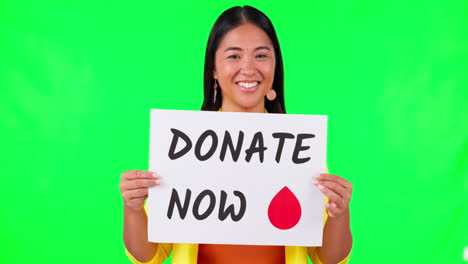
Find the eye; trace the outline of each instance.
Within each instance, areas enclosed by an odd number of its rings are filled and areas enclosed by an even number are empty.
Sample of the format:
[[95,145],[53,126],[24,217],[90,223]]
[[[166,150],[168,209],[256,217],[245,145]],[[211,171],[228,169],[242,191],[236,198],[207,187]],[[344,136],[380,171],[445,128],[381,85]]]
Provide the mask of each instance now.
[[234,55],[236,54],[228,56],[229,59],[238,59],[241,57],[238,55]]
[[267,55],[265,54],[259,54],[255,56],[257,57],[256,58],[262,59],[267,58]]

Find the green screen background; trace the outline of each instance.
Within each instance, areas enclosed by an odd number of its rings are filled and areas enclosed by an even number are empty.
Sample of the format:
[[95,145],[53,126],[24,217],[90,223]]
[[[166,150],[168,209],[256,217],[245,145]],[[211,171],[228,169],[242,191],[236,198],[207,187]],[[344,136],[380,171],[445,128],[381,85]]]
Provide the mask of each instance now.
[[464,0],[432,1],[421,0],[365,1],[312,1],[292,2],[254,1],[248,2],[136,1],[124,2],[87,0],[74,3],[51,1],[7,1],[0,4],[0,102],[1,170],[0,263],[127,263],[122,240],[122,202],[118,188],[120,173],[132,169],[148,169],[149,108],[197,110],[201,107],[204,51],[209,31],[217,16],[224,10],[234,5],[250,4],[262,10],[271,18],[279,36],[285,63],[285,94],[288,113],[329,115],[328,165],[331,173],[345,177],[355,185],[351,207],[354,245],[350,263],[464,263],[462,257],[463,248],[468,245],[468,88],[468,2]]

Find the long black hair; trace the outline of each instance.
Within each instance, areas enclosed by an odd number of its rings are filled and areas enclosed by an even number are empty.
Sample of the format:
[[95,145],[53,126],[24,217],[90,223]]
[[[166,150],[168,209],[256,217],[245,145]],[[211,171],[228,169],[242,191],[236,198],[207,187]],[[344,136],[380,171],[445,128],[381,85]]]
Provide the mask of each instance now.
[[238,6],[230,8],[222,13],[215,22],[209,36],[205,55],[204,74],[204,99],[201,110],[216,111],[221,107],[221,102],[222,98],[221,89],[217,90],[216,102],[214,102],[214,91],[213,87],[214,83],[213,72],[214,68],[215,54],[221,40],[225,34],[236,27],[246,23],[250,23],[255,25],[262,29],[268,36],[273,44],[276,60],[273,87],[277,95],[274,101],[265,100],[265,108],[270,113],[286,113],[284,101],[284,74],[282,57],[279,42],[273,26],[269,18],[259,10],[253,7],[247,5],[242,7]]

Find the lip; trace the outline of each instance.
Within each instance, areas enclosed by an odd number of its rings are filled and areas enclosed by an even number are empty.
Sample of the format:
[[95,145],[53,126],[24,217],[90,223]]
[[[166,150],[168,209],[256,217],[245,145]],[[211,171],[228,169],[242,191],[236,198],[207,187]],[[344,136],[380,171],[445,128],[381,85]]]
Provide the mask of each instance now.
[[[256,91],[259,86],[260,82],[261,83],[260,81],[248,80],[244,80],[236,82],[236,84],[240,89],[241,91],[249,93]],[[249,88],[239,85],[240,82],[249,83],[257,82],[258,84],[256,86],[250,87]]]

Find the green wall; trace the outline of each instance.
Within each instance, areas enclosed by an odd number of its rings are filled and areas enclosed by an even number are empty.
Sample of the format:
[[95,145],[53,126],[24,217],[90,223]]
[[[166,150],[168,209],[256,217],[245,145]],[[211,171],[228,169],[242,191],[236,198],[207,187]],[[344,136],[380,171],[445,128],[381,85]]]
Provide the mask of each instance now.
[[147,169],[148,159],[149,108],[198,110],[201,104],[204,49],[210,28],[219,14],[232,5],[249,4],[257,7],[270,16],[277,30],[284,56],[286,100],[288,113],[329,114],[328,166],[331,172],[348,178],[355,186],[351,207],[354,247],[350,263],[462,263],[463,249],[468,243],[468,0],[429,1],[421,0],[276,2],[271,1],[229,2],[127,1],[10,1],[0,3],[0,116],[1,154],[0,225],[0,263],[129,263],[123,251],[122,232],[122,203],[118,187],[120,174],[128,169]]

